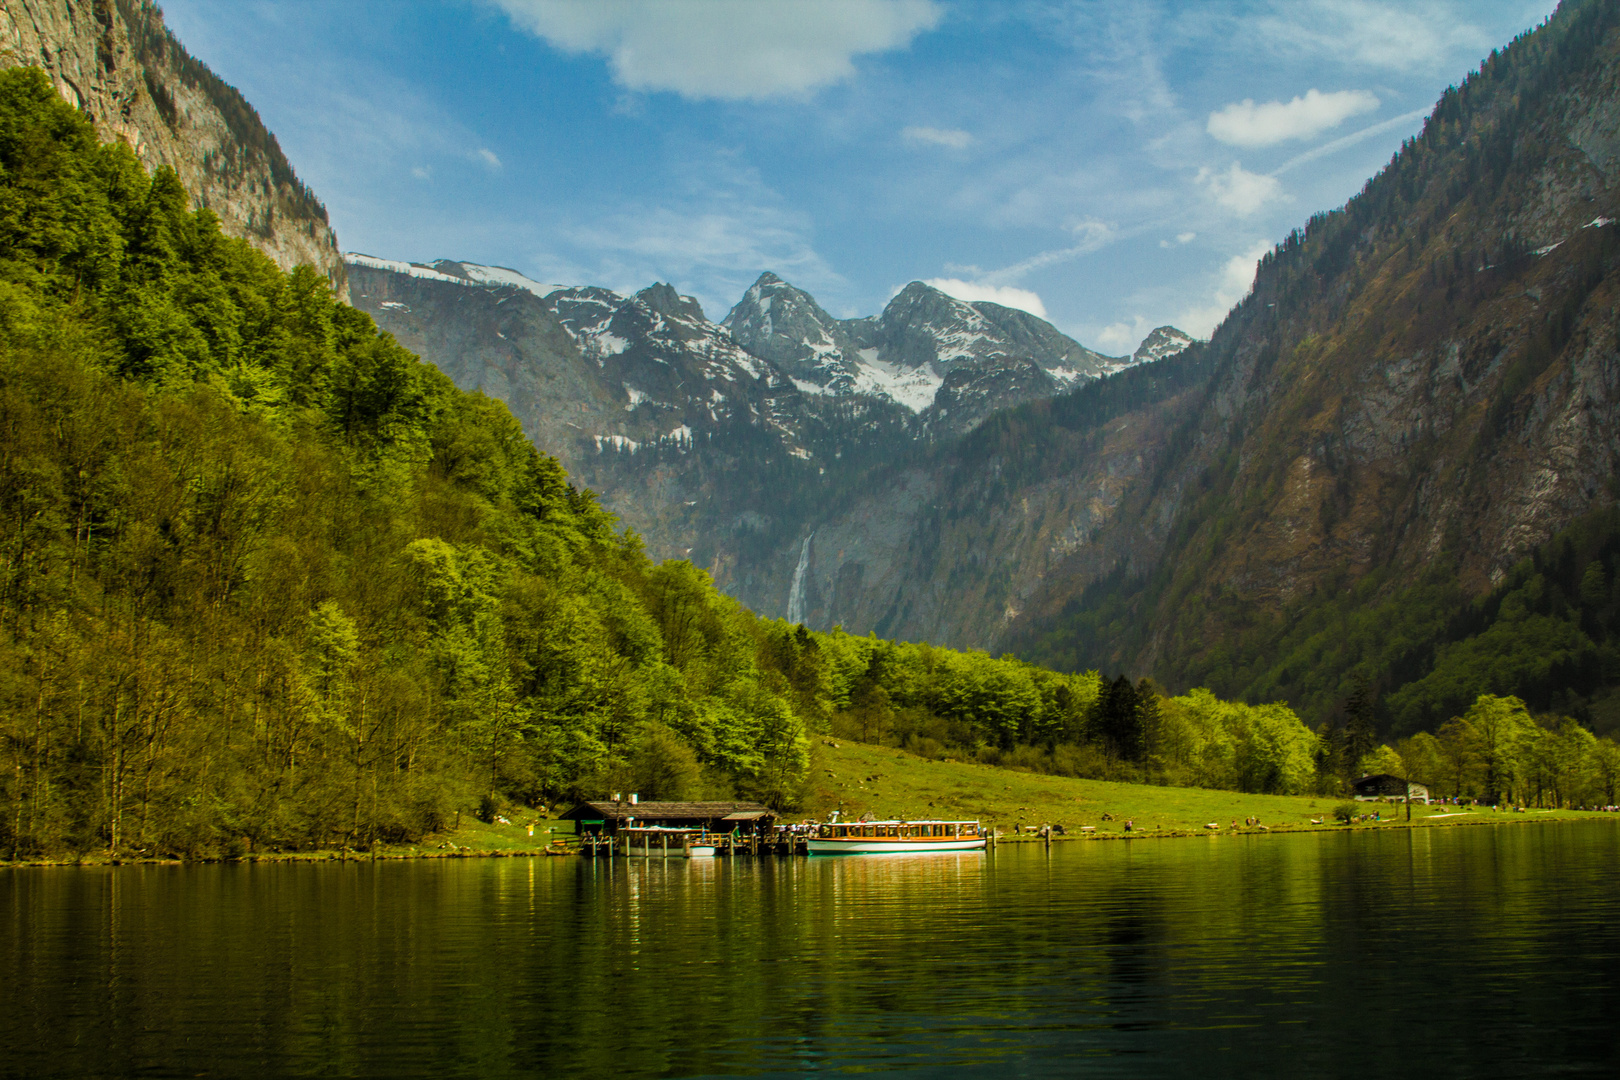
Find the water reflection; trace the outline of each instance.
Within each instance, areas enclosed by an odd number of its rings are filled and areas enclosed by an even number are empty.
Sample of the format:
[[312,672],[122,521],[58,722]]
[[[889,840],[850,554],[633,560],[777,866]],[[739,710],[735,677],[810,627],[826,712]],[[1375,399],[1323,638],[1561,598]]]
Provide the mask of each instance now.
[[1620,831],[1596,825],[1515,827],[1004,848],[1000,852],[781,860],[561,859],[287,866],[142,867],[0,872],[0,1075],[224,1075],[647,1076],[874,1069],[1037,1075],[1162,1073],[1352,1075],[1372,1059],[1435,1075],[1614,1072],[1614,970],[1620,970]]

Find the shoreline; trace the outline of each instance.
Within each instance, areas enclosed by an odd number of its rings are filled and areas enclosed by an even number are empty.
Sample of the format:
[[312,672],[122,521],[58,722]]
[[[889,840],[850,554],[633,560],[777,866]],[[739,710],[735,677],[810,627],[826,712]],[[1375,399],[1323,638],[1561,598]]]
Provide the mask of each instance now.
[[[559,853],[549,848],[481,849],[462,847],[452,850],[389,849],[376,852],[336,851],[287,852],[201,858],[84,856],[58,859],[0,860],[0,870],[40,868],[99,868],[137,866],[184,866],[234,864],[347,863],[463,859],[579,857],[578,852]],[[1500,825],[1571,824],[1609,819],[1620,824],[1620,815],[1591,811],[1541,811],[1518,814],[1460,814],[1443,816],[1478,820],[1405,820],[1347,825],[1263,826],[1198,830],[1142,830],[1051,836],[1052,845],[1090,842],[1284,836],[1322,833],[1363,834],[1386,831]],[[1048,841],[1044,836],[998,836],[994,845],[1045,845]],[[1581,817],[1545,815],[1578,813]]]

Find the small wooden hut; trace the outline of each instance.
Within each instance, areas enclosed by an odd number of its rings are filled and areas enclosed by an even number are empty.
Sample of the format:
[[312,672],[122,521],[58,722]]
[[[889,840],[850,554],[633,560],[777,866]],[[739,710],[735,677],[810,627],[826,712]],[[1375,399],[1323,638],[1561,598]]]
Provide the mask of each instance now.
[[1383,799],[1407,800],[1429,804],[1429,792],[1426,786],[1386,773],[1366,775],[1353,782],[1355,800],[1368,801]]
[[584,802],[562,815],[561,819],[575,821],[577,832],[616,835],[623,828],[654,826],[687,829],[706,829],[710,832],[723,834],[735,831],[744,834],[766,831],[775,819],[775,813],[763,804],[748,801],[680,802],[603,800]]

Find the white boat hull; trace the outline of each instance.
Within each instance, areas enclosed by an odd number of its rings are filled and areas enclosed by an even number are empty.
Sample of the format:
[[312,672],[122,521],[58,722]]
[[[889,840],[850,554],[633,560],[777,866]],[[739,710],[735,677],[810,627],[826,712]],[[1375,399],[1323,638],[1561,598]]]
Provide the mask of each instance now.
[[876,853],[899,854],[934,852],[954,852],[984,850],[987,841],[982,837],[907,839],[862,837],[858,838],[811,838],[807,840],[809,854],[869,854]]
[[687,848],[686,857],[691,858],[702,858],[713,857],[715,854],[715,847],[706,845],[698,845]]

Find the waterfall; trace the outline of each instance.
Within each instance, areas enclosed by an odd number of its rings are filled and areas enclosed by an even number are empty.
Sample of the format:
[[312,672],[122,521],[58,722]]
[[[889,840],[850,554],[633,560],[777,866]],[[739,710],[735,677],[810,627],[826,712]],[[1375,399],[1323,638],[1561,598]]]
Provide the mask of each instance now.
[[787,610],[787,621],[791,624],[802,623],[804,616],[804,581],[807,568],[810,548],[814,534],[812,531],[802,542],[799,559],[791,581]]

